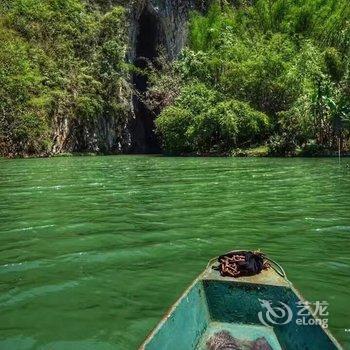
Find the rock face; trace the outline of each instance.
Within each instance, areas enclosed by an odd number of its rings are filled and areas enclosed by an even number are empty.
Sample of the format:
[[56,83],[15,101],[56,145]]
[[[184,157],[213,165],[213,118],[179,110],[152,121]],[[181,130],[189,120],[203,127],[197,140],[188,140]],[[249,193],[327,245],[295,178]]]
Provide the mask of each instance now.
[[137,39],[145,33],[140,32],[140,21],[143,15],[150,16],[155,22],[157,33],[153,33],[156,37],[156,44],[163,46],[170,58],[175,59],[185,44],[187,35],[187,22],[189,10],[195,7],[194,1],[176,0],[143,0],[136,3],[132,9],[130,32],[130,47],[131,47],[129,59],[134,60],[136,53]]
[[116,119],[108,116],[104,116],[92,122],[76,120],[70,120],[66,118],[61,118],[55,121],[53,132],[53,143],[52,154],[58,154],[68,152],[81,152],[106,153],[123,153],[129,151],[131,144],[131,137],[127,123],[122,124]]
[[[130,39],[129,61],[139,68],[144,68],[150,62],[154,61],[158,54],[158,49],[161,48],[171,61],[176,58],[186,43],[187,33],[187,22],[189,10],[195,6],[194,2],[181,0],[176,1],[170,0],[143,0],[136,3],[131,10],[130,29],[129,35]],[[136,93],[133,99],[133,118],[130,124],[130,131],[132,144],[131,151],[135,153],[160,153],[159,143],[154,132],[155,127],[154,122],[155,116],[150,113]],[[147,90],[147,78],[141,75],[134,75],[133,82],[136,91],[142,94]]]
[[[147,78],[141,75],[130,76],[127,86],[120,91],[120,99],[127,114],[120,118],[108,116],[102,116],[92,121],[85,120],[60,118],[54,121],[53,132],[53,144],[52,153],[73,152],[129,153],[157,153],[161,151],[154,130],[154,122],[155,116],[151,115],[138,96],[147,90]],[[155,59],[158,53],[158,48],[162,47],[170,60],[175,59],[185,44],[187,36],[187,23],[189,11],[196,7],[195,0],[136,0],[132,1],[120,0],[110,0],[106,1],[94,0],[86,0],[92,6],[98,7],[102,11],[108,11],[114,6],[121,4],[128,9],[128,26],[129,30],[128,49],[126,60],[138,67],[144,68],[147,62]],[[134,89],[139,93],[133,93]]]
[[[101,116],[93,120],[80,119],[79,117],[73,119],[59,116],[55,118],[52,124],[52,145],[51,154],[59,154],[69,152],[76,152],[80,153],[87,152],[108,154],[109,153],[125,153],[129,152],[131,145],[131,136],[129,128],[129,124],[125,118],[116,118],[109,116]],[[130,101],[128,99],[125,105],[126,110],[131,110]]]

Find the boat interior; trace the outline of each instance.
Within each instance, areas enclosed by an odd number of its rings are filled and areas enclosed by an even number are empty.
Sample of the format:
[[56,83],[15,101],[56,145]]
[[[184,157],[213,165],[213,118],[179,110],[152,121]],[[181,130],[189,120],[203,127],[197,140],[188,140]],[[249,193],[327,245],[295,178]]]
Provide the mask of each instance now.
[[[298,293],[287,279],[283,278],[274,270],[270,269],[252,277],[233,278],[221,277],[218,271],[209,266],[204,272],[181,297],[150,336],[141,349],[194,350],[238,349],[247,350],[279,350],[283,349],[304,350],[320,349],[324,350],[340,348],[330,334],[318,324],[312,315],[306,316],[306,322],[311,324],[299,326],[296,321],[302,300]],[[279,309],[274,309],[281,317],[280,322],[271,325],[265,321],[267,314],[261,304],[266,300]],[[287,312],[282,308],[287,304],[292,312]]]

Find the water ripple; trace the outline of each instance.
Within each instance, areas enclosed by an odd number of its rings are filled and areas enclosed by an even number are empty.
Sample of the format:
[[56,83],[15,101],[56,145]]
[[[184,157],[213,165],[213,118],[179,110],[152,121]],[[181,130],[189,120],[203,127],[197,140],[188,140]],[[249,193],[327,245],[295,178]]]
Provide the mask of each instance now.
[[331,329],[342,343],[350,348],[350,333],[345,333],[343,328],[348,328],[348,296],[350,257],[350,173],[332,159],[281,159],[181,158],[124,156],[13,160],[0,160],[0,349],[39,349],[135,349],[169,306],[202,269],[210,258],[233,248],[262,249],[284,266],[290,279],[309,301],[329,300]]

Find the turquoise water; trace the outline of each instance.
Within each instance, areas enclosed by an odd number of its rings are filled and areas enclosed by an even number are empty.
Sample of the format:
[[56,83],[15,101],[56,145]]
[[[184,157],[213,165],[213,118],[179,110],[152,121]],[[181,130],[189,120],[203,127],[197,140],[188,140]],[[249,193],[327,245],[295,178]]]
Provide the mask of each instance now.
[[309,301],[329,301],[329,321],[331,330],[345,348],[350,349],[349,289],[350,283],[350,170],[333,159],[276,159],[184,158],[115,156],[98,157],[12,160],[0,160],[0,349],[123,349],[136,349],[169,306],[204,267],[210,258],[233,248],[261,249],[284,265],[289,278]]

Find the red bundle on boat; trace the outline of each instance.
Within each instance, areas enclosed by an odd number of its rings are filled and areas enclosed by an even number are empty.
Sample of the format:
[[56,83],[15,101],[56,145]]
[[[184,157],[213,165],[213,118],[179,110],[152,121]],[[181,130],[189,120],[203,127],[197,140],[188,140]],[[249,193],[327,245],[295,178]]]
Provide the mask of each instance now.
[[218,268],[222,276],[236,277],[245,276],[250,276],[258,274],[264,269],[269,269],[270,265],[264,258],[264,254],[259,252],[245,251],[233,251],[220,256],[218,260],[220,264]]

